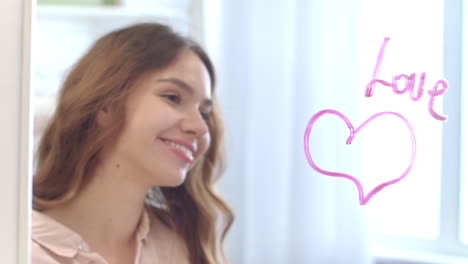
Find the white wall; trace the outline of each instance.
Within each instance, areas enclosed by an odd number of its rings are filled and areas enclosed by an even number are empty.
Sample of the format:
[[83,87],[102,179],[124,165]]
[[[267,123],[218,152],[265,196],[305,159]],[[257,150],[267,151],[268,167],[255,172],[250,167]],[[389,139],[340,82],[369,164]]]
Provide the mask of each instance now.
[[0,118],[1,125],[0,136],[0,165],[2,169],[0,180],[0,207],[3,212],[0,218],[0,249],[1,263],[28,263],[28,248],[29,204],[30,198],[28,174],[29,174],[30,163],[28,147],[29,129],[29,96],[30,48],[31,17],[32,1],[2,0],[0,4]]

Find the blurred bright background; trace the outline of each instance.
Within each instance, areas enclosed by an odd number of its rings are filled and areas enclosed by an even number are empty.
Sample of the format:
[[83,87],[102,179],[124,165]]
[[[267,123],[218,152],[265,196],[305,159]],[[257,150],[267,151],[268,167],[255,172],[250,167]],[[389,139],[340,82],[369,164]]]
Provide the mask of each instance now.
[[[468,76],[468,58],[462,47],[468,46],[468,21],[463,19],[468,10],[461,0],[293,0],[289,1],[271,0],[121,0],[39,0],[34,35],[34,87],[35,138],[39,137],[43,123],[53,110],[56,92],[69,68],[98,37],[113,29],[137,22],[156,21],[170,24],[178,31],[202,42],[214,60],[219,77],[218,90],[225,119],[229,167],[217,188],[236,211],[236,221],[227,238],[226,247],[232,263],[354,264],[387,263],[455,264],[468,262],[468,167],[463,167],[468,161],[468,122],[467,93],[463,91],[463,76]],[[356,188],[350,181],[326,177],[313,171],[306,161],[303,149],[304,130],[309,119],[316,112],[329,108],[341,111],[357,126],[376,112],[391,111],[400,113],[409,120],[415,131],[417,148],[416,160],[412,171],[400,182],[381,191],[365,206],[360,206]],[[403,122],[391,117],[379,117],[357,135],[351,146],[344,145],[349,131],[337,118],[328,117],[318,121],[311,134],[309,146],[317,164],[325,169],[351,174],[362,180],[366,193],[379,183],[399,176],[407,165],[411,148],[409,133]],[[407,93],[396,95],[389,88],[377,83],[373,97],[367,98],[364,94],[367,83],[371,80],[380,47],[385,37],[390,37],[378,75],[379,79],[390,81],[394,75],[427,73],[422,99],[414,103]],[[446,78],[449,83],[449,92],[435,98],[434,111],[449,117],[447,123],[436,120],[428,112],[429,91],[437,80]]]

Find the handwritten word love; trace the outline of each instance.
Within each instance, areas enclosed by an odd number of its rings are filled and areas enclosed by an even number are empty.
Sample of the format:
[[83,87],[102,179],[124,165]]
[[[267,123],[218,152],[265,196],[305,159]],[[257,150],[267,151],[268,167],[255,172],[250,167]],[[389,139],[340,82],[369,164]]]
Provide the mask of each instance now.
[[[386,37],[383,42],[380,49],[372,78],[372,79],[367,85],[365,95],[366,97],[370,97],[373,95],[376,83],[379,83],[385,86],[392,88],[394,93],[398,94],[402,94],[408,92],[410,97],[413,101],[417,101],[421,99],[423,93],[426,75],[423,71],[419,76],[419,83],[416,93],[415,90],[416,75],[417,74],[413,73],[409,75],[401,74],[393,76],[392,81],[388,82],[377,78],[380,66],[382,62],[384,51],[389,39],[390,38]],[[435,97],[443,95],[448,89],[448,84],[446,80],[442,79],[436,82],[431,90],[426,91],[430,97],[428,107],[429,112],[435,119],[443,121],[447,120],[447,116],[440,115],[434,111],[433,107],[434,103]],[[401,90],[398,86],[398,81],[403,79],[405,81],[405,85]]]
[[[359,201],[361,205],[366,205],[371,198],[387,186],[397,183],[409,173],[413,166],[416,154],[416,142],[413,128],[407,119],[398,113],[392,112],[380,112],[373,115],[356,128],[355,129],[350,120],[343,114],[337,110],[329,109],[320,111],[312,116],[307,125],[304,137],[304,151],[308,162],[315,171],[323,175],[344,178],[352,181],[358,189]],[[309,139],[311,131],[316,121],[324,115],[331,114],[336,116],[342,120],[346,124],[349,129],[349,135],[346,141],[346,144],[350,145],[357,134],[362,129],[370,122],[376,118],[386,115],[392,115],[397,117],[405,123],[411,136],[412,142],[412,153],[407,167],[402,174],[391,180],[382,183],[373,188],[368,194],[364,194],[363,188],[361,182],[353,176],[345,173],[329,171],[323,169],[317,166],[313,160],[309,148]],[[393,161],[389,161],[390,165]]]

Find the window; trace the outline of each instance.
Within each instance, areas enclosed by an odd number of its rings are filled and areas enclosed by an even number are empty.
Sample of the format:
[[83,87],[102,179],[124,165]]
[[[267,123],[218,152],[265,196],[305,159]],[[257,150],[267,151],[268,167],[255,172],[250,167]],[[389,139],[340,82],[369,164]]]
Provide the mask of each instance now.
[[[468,50],[463,49],[462,64],[463,71],[462,72],[462,83],[461,96],[462,100],[461,107],[462,108],[461,115],[461,135],[462,139],[461,146],[461,168],[462,182],[460,190],[461,198],[460,208],[461,210],[460,222],[461,226],[460,236],[463,243],[468,246],[468,135],[468,107],[465,105],[468,101],[468,93],[466,90],[468,83]],[[468,14],[468,5],[464,5],[463,10],[463,38],[462,42],[464,48],[468,43],[468,18],[466,17]]]
[[[409,174],[397,184],[384,189],[368,203],[369,219],[369,227],[373,237],[375,256],[382,261],[390,256],[420,263],[458,263],[457,260],[468,257],[468,209],[468,179],[465,167],[463,185],[459,191],[460,174],[458,164],[460,140],[458,136],[459,120],[467,119],[468,113],[465,106],[464,118],[459,116],[461,106],[459,96],[460,92],[459,71],[457,60],[460,56],[460,35],[457,28],[462,17],[460,11],[461,1],[445,1],[441,0],[421,1],[364,1],[362,12],[362,25],[361,50],[362,88],[371,80],[378,53],[384,37],[391,37],[385,49],[377,79],[391,81],[394,75],[426,72],[426,77],[423,97],[417,101],[411,100],[408,93],[394,94],[389,87],[377,84],[373,96],[362,101],[364,115],[380,111],[394,111],[404,115],[413,126],[416,139],[416,159],[413,167]],[[374,184],[400,176],[408,164],[411,142],[408,131],[400,120],[388,117],[376,128],[369,128],[367,142],[364,146],[365,172],[366,180]],[[436,81],[445,77],[449,83],[449,92],[435,99],[434,108],[435,112],[450,116],[448,122],[442,122],[435,119],[428,113],[428,96],[426,91],[432,87]],[[466,161],[468,144],[466,138],[461,149],[465,151],[463,165]],[[468,129],[465,121],[461,135],[467,134]],[[460,235],[466,246],[460,245],[459,240]],[[465,92],[464,102],[468,101],[468,97]],[[402,88],[405,82],[397,82]],[[465,20],[465,33],[468,26]],[[465,53],[464,62],[468,59]]]

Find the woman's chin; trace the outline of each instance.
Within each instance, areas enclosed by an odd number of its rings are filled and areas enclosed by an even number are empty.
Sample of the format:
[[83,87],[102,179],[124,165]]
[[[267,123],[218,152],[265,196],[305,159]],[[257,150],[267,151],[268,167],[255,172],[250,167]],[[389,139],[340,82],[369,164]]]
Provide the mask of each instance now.
[[157,185],[161,187],[177,187],[183,184],[186,178],[186,177],[185,173],[184,175],[174,175],[165,180],[166,181],[161,182],[158,184]]

